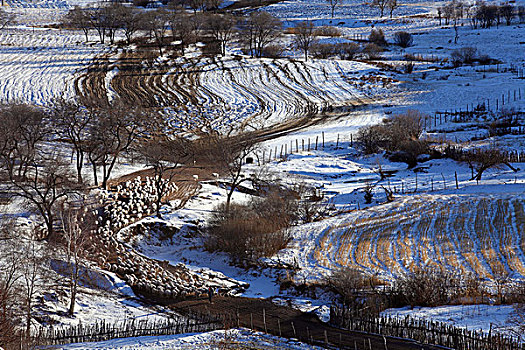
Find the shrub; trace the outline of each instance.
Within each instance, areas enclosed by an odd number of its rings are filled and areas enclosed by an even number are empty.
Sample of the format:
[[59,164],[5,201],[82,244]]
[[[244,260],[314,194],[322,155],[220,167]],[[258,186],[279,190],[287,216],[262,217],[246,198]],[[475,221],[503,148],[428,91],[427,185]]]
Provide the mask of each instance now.
[[265,47],[264,47],[262,51],[262,55],[263,57],[272,58],[280,58],[283,56],[284,48],[282,45],[269,45]]
[[263,198],[256,198],[245,204],[231,204],[228,210],[225,205],[218,206],[210,221],[208,231],[209,235],[205,243],[207,249],[214,251],[222,251],[228,253],[234,262],[239,264],[254,263],[260,258],[273,255],[281,249],[285,248],[290,239],[287,230],[297,219],[297,202],[291,191],[280,191],[272,188]]
[[451,298],[449,286],[457,283],[451,275],[440,269],[434,269],[426,267],[419,269],[400,278],[394,283],[392,291],[398,302],[403,305],[408,305],[412,307],[417,306],[434,306],[445,305],[449,303]]
[[368,39],[370,43],[372,43],[381,46],[385,46],[386,44],[386,42],[383,30],[381,29],[373,29],[370,34]]
[[331,275],[327,279],[327,284],[332,291],[340,295],[342,303],[345,305],[351,305],[357,302],[358,296],[358,292],[369,285],[368,280],[361,271],[348,267],[342,267],[333,271]]
[[313,45],[310,50],[314,58],[325,59],[329,58],[333,56],[337,53],[337,46],[333,44],[320,43],[316,43],[318,44]]
[[407,74],[409,74],[413,72],[414,67],[414,63],[412,62],[408,62],[403,65],[403,72]]
[[425,115],[413,110],[410,110],[403,114],[400,114],[384,120],[381,124],[366,127],[359,129],[357,137],[365,153],[376,153],[382,149],[391,153],[394,159],[405,162],[410,166],[416,166],[418,156],[427,152],[428,148],[427,142],[419,139],[422,132],[422,122]]
[[405,48],[406,48],[413,45],[413,38],[411,34],[407,32],[403,31],[399,31],[401,32],[396,32],[394,35],[394,43],[399,46]]
[[454,66],[457,67],[463,64],[469,64],[474,62],[476,58],[477,54],[477,49],[473,47],[462,47],[464,48],[457,49],[451,52],[451,60]]
[[150,3],[150,0],[133,0],[133,5],[138,7],[142,7],[146,8]]
[[349,43],[342,43],[338,45],[338,51],[341,58],[347,60],[351,60],[361,51],[361,47],[356,43],[351,42]]
[[339,28],[331,26],[323,26],[318,28],[317,28],[314,33],[315,36],[338,37],[339,37],[343,34]]
[[377,45],[373,43],[369,43],[371,44],[368,44],[364,47],[363,52],[369,60],[370,59],[377,59],[381,58],[381,54],[383,51],[382,47]]

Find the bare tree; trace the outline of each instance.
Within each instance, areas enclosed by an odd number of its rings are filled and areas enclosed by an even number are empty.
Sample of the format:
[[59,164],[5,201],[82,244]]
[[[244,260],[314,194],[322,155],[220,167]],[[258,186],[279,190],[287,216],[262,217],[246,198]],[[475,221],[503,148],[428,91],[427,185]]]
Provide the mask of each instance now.
[[342,0],[325,0],[329,5],[331,9],[331,17],[334,18],[335,9],[338,5],[342,3]]
[[388,10],[389,8],[390,18],[394,17],[393,16],[393,11],[399,7],[397,0],[388,0],[387,4]]
[[12,186],[13,195],[22,198],[31,206],[44,222],[46,230],[44,237],[53,235],[57,207],[60,201],[65,198],[75,190],[69,165],[59,156],[55,154],[51,155],[40,155],[28,166],[28,170],[25,176],[21,177],[10,175],[10,182]]
[[468,164],[472,171],[472,176],[471,180],[480,181],[483,173],[487,170],[491,168],[499,168],[506,166],[516,172],[518,169],[514,168],[508,161],[506,155],[496,146],[490,146],[492,147],[481,149],[476,149],[469,151],[464,154],[462,159]]
[[373,0],[371,4],[371,6],[378,8],[380,11],[380,17],[383,17],[385,8],[387,7],[389,0]]
[[34,310],[33,305],[38,294],[49,286],[48,274],[49,270],[47,265],[49,261],[48,254],[44,245],[36,243],[36,238],[33,234],[28,237],[21,240],[21,256],[23,263],[20,272],[21,274],[22,296],[24,306],[25,322],[25,331],[28,338],[31,336],[31,323],[33,318]]
[[55,102],[51,112],[51,118],[56,127],[57,132],[66,142],[70,143],[75,154],[75,159],[78,184],[83,183],[83,179],[82,172],[88,145],[88,141],[93,131],[94,114],[87,111],[83,106],[72,100],[68,101],[58,98]]
[[502,17],[505,18],[506,22],[506,24],[508,27],[511,23],[515,15],[515,9],[512,5],[508,4],[504,4],[499,7],[499,11]]
[[119,4],[119,5],[114,8],[117,10],[117,14],[119,18],[119,23],[123,30],[128,45],[130,44],[134,36],[137,32],[145,27],[144,20],[144,12],[136,8]]
[[242,28],[242,36],[244,41],[248,44],[248,48],[251,56],[262,57],[264,52],[264,49],[276,39],[281,33],[282,25],[281,21],[267,12],[263,11],[257,11],[251,13],[245,21]]
[[168,26],[169,14],[166,10],[161,8],[144,14],[145,18],[144,21],[145,25],[145,29],[149,31],[150,35],[153,39],[159,50],[159,54],[162,55],[163,53],[162,49],[166,44],[166,38],[168,30]]
[[93,114],[94,126],[87,143],[86,152],[92,167],[95,185],[99,185],[99,177],[98,172],[100,167],[102,171],[100,184],[105,189],[118,159],[123,153],[127,152],[137,139],[149,131],[153,136],[157,130],[156,127],[156,116],[148,113],[139,107],[132,107],[119,100],[117,100],[109,104],[102,104],[102,106],[89,106],[89,113]]
[[217,134],[213,134],[200,139],[196,148],[196,157],[199,162],[198,156],[207,162],[211,162],[217,166],[221,172],[225,174],[228,179],[228,185],[226,205],[226,211],[228,211],[230,206],[232,196],[235,191],[243,182],[253,180],[244,176],[242,172],[246,163],[246,159],[256,148],[255,142],[250,135],[242,134],[238,136],[222,136]]
[[294,33],[294,43],[297,48],[304,52],[304,56],[306,62],[307,60],[309,51],[311,47],[315,42],[316,38],[314,34],[314,29],[315,27],[312,21],[303,21],[296,25]]
[[226,53],[226,46],[229,41],[231,41],[235,33],[236,28],[235,27],[236,21],[234,17],[228,14],[221,15],[217,14],[211,14],[205,17],[205,27],[214,39],[220,44],[221,50],[220,50],[223,57]]
[[78,6],[76,6],[68,12],[65,16],[63,20],[63,25],[67,27],[73,28],[80,29],[84,32],[85,37],[85,41],[88,42],[89,40],[89,32],[92,27],[92,23],[90,17],[90,15],[88,11]]
[[16,315],[16,311],[15,307],[16,303],[16,286],[21,277],[20,272],[23,263],[19,249],[18,238],[15,233],[15,227],[14,220],[7,219],[2,216],[0,223],[0,245],[2,248],[2,259],[0,259],[0,346],[7,347],[18,338],[17,331],[19,324]]
[[194,28],[193,20],[191,17],[181,10],[182,11],[176,11],[171,13],[168,22],[172,32],[173,40],[180,42],[179,46],[181,51],[181,54],[184,55],[184,51],[186,46],[191,42],[194,37]]
[[88,253],[88,248],[92,246],[92,240],[97,228],[96,217],[94,213],[93,203],[88,200],[86,196],[76,200],[64,201],[60,208],[59,216],[62,228],[61,246],[66,256],[66,266],[63,272],[67,275],[69,282],[70,301],[69,302],[68,314],[73,316],[79,286],[82,268],[82,262],[86,257]]
[[33,161],[37,153],[37,147],[46,139],[49,134],[49,130],[43,110],[33,106],[22,104],[13,104],[9,105],[0,106],[0,159],[3,170],[7,172],[9,177],[24,177],[29,166]]

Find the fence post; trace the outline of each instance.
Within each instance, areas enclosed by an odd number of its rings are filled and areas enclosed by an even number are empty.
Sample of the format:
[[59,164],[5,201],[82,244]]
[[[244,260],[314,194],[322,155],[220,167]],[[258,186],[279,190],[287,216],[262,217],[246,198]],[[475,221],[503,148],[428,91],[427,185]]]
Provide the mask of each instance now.
[[322,146],[324,150],[325,144],[324,130],[322,133]]

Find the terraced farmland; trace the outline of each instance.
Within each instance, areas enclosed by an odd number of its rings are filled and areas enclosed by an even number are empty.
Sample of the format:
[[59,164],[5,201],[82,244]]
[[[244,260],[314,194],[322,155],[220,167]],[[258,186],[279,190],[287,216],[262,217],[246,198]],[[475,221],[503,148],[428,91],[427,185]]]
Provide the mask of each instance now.
[[338,266],[350,266],[389,277],[421,266],[441,266],[448,270],[464,273],[471,272],[481,277],[491,278],[503,272],[525,274],[525,197],[520,196],[420,195],[403,201],[359,211],[348,215],[336,221],[330,220],[322,227],[315,225],[306,228],[307,232],[297,236],[292,245],[307,247],[302,249],[301,258],[304,264],[323,269]]
[[311,115],[332,110],[340,106],[350,107],[370,103],[369,94],[373,92],[376,99],[377,94],[387,92],[393,82],[390,78],[379,75],[376,69],[364,63],[332,60],[319,60],[307,62],[285,59],[251,59],[235,56],[216,58],[203,57],[171,59],[162,61],[148,57],[147,52],[125,53],[117,55],[106,54],[95,59],[89,69],[78,76],[75,86],[77,94],[86,98],[111,99],[117,96],[130,103],[142,103],[145,107],[162,109],[171,119],[174,126],[182,126],[189,129],[218,128],[222,127],[235,128],[240,125],[249,126],[254,129],[298,116]]

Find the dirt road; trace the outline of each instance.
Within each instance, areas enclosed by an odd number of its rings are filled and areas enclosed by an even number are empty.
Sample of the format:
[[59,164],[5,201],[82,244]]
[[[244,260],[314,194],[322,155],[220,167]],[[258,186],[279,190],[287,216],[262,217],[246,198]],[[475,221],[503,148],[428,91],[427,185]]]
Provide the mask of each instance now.
[[226,327],[244,327],[288,338],[296,338],[301,341],[313,343],[330,348],[368,350],[424,350],[444,349],[441,347],[425,345],[408,340],[380,336],[338,329],[320,321],[317,316],[310,313],[305,313],[289,307],[277,305],[266,299],[244,298],[237,298],[216,296],[211,304],[205,299],[185,301],[169,305],[173,310],[181,314],[196,313],[215,315],[221,314]]

